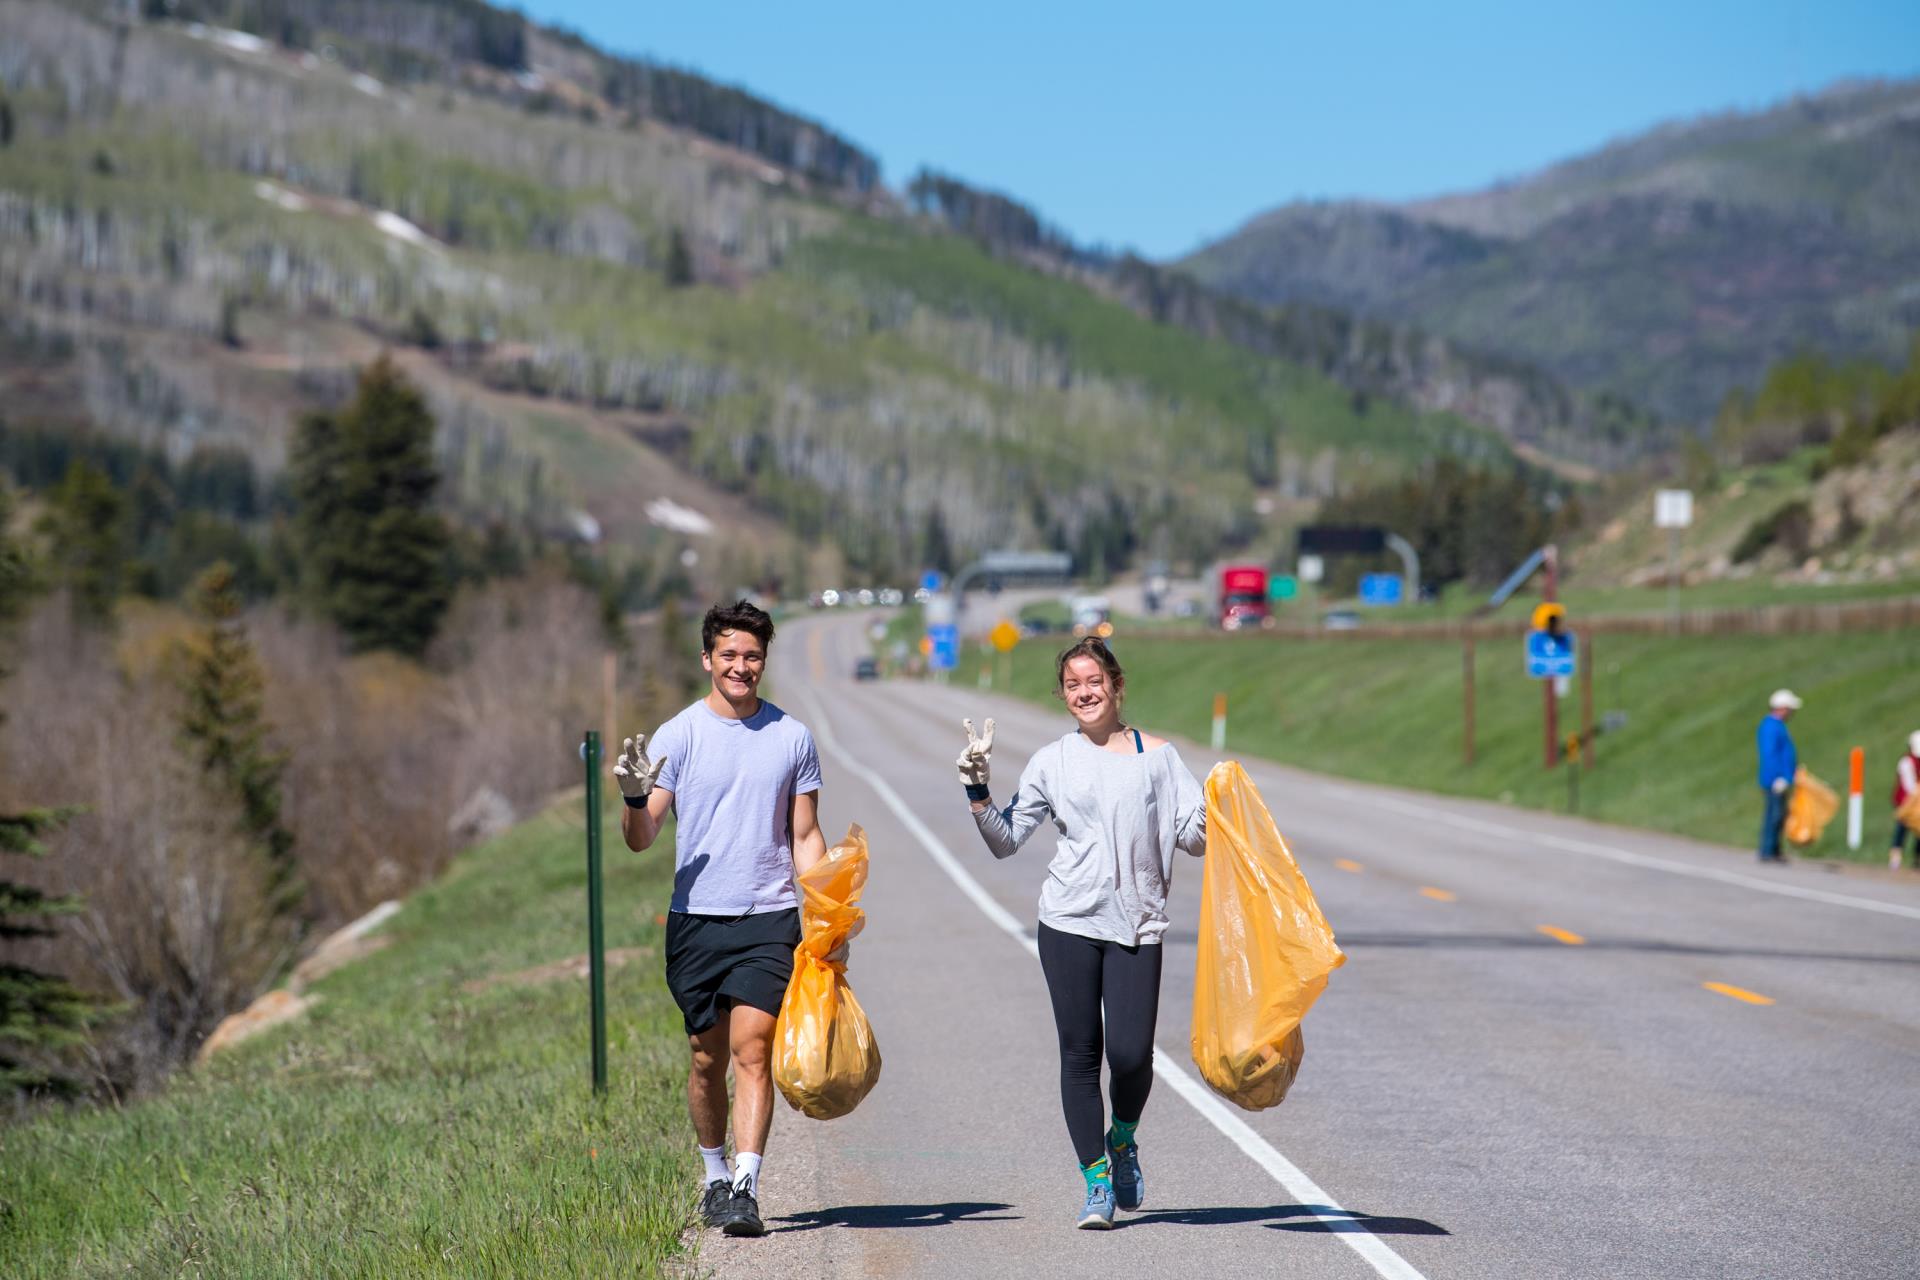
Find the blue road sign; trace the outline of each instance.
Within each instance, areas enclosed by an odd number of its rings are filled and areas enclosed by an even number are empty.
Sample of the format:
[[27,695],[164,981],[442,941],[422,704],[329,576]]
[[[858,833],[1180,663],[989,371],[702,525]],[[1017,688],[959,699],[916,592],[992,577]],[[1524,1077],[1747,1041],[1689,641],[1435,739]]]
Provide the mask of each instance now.
[[1525,649],[1527,677],[1537,679],[1571,677],[1576,673],[1576,639],[1570,632],[1557,636],[1542,629],[1528,632]]
[[953,670],[957,665],[959,648],[958,628],[956,624],[931,624],[926,630],[932,645],[928,656],[930,669],[937,671]]
[[922,573],[919,585],[921,589],[931,592],[936,592],[942,589],[945,583],[945,576],[937,570],[928,570]]
[[1380,606],[1399,605],[1403,599],[1402,578],[1397,575],[1381,573],[1363,575],[1360,584],[1360,602],[1365,605]]

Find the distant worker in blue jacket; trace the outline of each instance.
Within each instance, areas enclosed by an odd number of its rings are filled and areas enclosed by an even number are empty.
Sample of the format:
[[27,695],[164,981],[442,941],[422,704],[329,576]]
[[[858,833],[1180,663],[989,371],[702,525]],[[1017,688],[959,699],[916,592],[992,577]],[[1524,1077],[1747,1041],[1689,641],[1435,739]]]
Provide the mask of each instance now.
[[1757,856],[1762,863],[1784,861],[1781,851],[1781,835],[1798,766],[1797,753],[1786,722],[1802,705],[1802,700],[1789,689],[1775,690],[1769,700],[1769,714],[1760,721],[1757,733],[1758,783],[1766,798]]

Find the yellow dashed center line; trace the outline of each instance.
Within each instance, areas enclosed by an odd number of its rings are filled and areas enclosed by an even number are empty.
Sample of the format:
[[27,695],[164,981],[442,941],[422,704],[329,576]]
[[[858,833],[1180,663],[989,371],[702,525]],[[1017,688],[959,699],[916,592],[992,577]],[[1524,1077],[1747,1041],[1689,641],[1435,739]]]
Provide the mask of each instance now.
[[1537,925],[1537,931],[1564,944],[1571,946],[1584,945],[1586,939],[1582,936],[1567,930],[1551,925]]
[[1705,989],[1745,1003],[1765,1006],[1775,1004],[1775,999],[1748,990],[1717,982],[1709,982],[1702,984]]
[[1360,873],[1364,871],[1363,865],[1349,859],[1337,859],[1335,865],[1340,870],[1353,873]]
[[1440,902],[1451,902],[1456,900],[1456,895],[1448,891],[1433,887],[1422,887],[1419,892],[1424,896]]

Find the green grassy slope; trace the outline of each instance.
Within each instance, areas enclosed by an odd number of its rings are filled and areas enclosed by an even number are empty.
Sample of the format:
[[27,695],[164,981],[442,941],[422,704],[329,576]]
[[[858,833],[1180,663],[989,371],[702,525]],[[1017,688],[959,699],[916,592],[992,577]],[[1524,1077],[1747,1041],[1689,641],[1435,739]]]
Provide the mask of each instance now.
[[585,952],[584,854],[577,796],[467,855],[385,927],[390,947],[315,984],[320,1003],[301,1023],[257,1037],[174,1084],[163,1095],[118,1108],[51,1112],[0,1130],[0,1273],[12,1278],[118,1274],[311,1277],[318,1275],[502,1276],[657,1273],[676,1254],[693,1206],[685,1155],[684,1050],[679,1016],[662,984],[655,918],[670,896],[671,848],[631,855],[607,825],[607,946],[647,952],[609,975],[610,1093],[601,1103],[589,1095],[587,985],[574,977],[472,990],[465,985]]
[[[1228,749],[1343,776],[1564,812],[1569,803],[1566,772],[1544,770],[1541,686],[1523,676],[1519,639],[1477,646],[1478,760],[1468,767],[1462,756],[1462,648],[1456,643],[1383,640],[1291,640],[1260,636],[1158,637],[1121,632],[1114,647],[1127,672],[1129,716],[1146,726],[1207,742],[1214,694],[1228,696]],[[1760,796],[1755,783],[1754,733],[1770,690],[1788,684],[1807,700],[1792,726],[1805,765],[1831,785],[1845,788],[1848,752],[1858,744],[1869,753],[1864,861],[1880,861],[1891,819],[1884,802],[1894,760],[1908,733],[1920,727],[1920,634],[1873,633],[1843,636],[1737,636],[1716,640],[1602,636],[1596,650],[1595,711],[1626,710],[1627,727],[1598,741],[1598,766],[1580,779],[1581,815],[1735,845],[1752,842],[1759,822]],[[1034,700],[1051,701],[1051,655],[1060,646],[1029,639],[1018,649],[1013,689]],[[1844,822],[1835,822],[1813,854],[1845,858]],[[1578,688],[1560,703],[1562,730],[1578,728]],[[960,670],[978,670],[974,656]]]

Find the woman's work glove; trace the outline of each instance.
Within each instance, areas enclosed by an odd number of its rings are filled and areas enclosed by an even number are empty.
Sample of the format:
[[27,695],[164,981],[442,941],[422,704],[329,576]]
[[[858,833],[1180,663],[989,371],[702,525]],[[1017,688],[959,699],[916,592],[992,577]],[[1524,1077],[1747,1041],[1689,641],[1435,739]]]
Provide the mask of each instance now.
[[968,737],[968,745],[955,762],[961,782],[967,787],[970,798],[984,799],[990,773],[990,758],[995,726],[994,720],[990,717],[985,721],[983,731],[976,735],[971,718],[962,721]]

